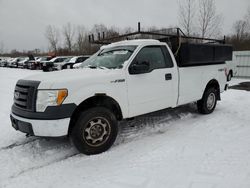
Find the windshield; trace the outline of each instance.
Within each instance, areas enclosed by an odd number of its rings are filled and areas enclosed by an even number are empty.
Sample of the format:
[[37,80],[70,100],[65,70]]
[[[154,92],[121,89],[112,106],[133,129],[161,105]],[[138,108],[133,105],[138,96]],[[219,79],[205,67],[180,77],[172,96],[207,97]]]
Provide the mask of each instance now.
[[68,58],[66,57],[56,57],[48,61],[50,62],[57,63],[61,63],[66,59]]
[[38,61],[47,61],[47,57],[41,57],[36,60]]
[[53,62],[57,59],[57,58],[58,57],[56,57],[52,58],[51,60],[48,61]]
[[68,57],[70,58],[66,58],[65,60],[62,61],[65,62],[69,62],[72,58],[73,57]]
[[20,58],[20,61],[26,61],[30,59],[25,57],[24,58]]
[[107,68],[111,69],[122,68],[125,61],[128,60],[136,48],[138,46],[117,46],[115,47],[107,48],[102,50],[98,55],[95,55],[83,62],[81,66],[83,68],[87,67],[92,68]]
[[73,57],[67,62],[74,63],[75,63],[78,57]]

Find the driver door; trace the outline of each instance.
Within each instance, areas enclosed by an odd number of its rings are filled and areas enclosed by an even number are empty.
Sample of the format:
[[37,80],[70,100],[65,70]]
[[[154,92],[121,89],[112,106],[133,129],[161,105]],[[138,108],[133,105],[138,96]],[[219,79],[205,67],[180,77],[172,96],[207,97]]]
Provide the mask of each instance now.
[[131,68],[132,68],[134,64],[149,64],[149,70],[144,73],[140,72],[138,74],[134,74],[128,73],[127,80],[128,87],[129,109],[129,116],[132,117],[166,108],[176,106],[177,99],[178,93],[177,70],[174,66],[170,55],[166,46],[146,46],[141,49],[138,53],[135,58],[132,62],[129,67],[129,73]]

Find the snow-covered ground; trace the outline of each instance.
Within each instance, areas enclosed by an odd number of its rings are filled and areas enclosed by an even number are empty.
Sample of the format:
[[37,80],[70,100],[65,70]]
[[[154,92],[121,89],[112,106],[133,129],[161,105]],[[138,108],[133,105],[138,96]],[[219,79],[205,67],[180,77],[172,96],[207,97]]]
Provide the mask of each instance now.
[[[120,188],[204,188],[250,188],[250,92],[234,90],[229,90],[222,94],[222,101],[218,103],[216,110],[210,115],[200,115],[193,104],[187,105],[171,110],[165,110],[145,116],[139,117],[132,121],[120,123],[120,133],[114,146],[107,152],[93,156],[86,156],[78,153],[71,145],[66,138],[54,139],[37,138],[33,137],[26,138],[24,134],[16,131],[11,127],[9,116],[10,109],[12,102],[15,83],[19,78],[39,73],[36,71],[0,68],[0,118],[1,122],[0,139],[0,187],[26,188],[33,187],[39,188],[50,187],[84,187],[93,188],[97,187]],[[232,83],[237,83],[247,80],[234,79]]]

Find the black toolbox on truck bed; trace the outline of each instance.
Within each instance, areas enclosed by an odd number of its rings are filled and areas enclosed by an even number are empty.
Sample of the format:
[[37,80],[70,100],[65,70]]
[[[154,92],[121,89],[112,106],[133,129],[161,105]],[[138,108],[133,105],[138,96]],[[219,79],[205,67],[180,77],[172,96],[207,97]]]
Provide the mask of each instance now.
[[176,57],[176,59],[178,66],[182,67],[191,66],[208,65],[212,64],[225,63],[225,61],[229,61],[232,60],[232,53],[233,49],[231,45],[222,44],[208,43],[203,44],[201,43],[182,43],[180,47],[179,48],[178,53]]

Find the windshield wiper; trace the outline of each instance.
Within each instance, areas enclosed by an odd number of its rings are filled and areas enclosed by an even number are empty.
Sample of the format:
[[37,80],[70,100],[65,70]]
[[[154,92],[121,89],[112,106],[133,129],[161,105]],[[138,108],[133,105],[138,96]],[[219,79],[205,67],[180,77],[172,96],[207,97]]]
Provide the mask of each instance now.
[[88,67],[86,68],[96,69],[97,67],[98,66],[89,65],[85,67]]
[[86,68],[97,69],[97,68],[104,69],[108,69],[108,68],[101,66],[87,65]]

